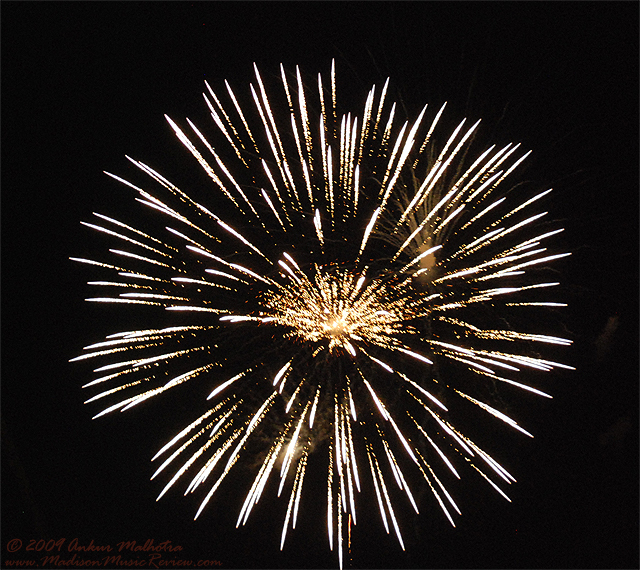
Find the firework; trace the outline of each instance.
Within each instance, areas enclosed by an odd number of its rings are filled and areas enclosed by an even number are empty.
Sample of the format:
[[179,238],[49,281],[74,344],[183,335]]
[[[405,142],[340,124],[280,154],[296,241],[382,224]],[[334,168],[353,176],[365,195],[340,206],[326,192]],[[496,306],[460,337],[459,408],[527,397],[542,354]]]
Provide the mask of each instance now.
[[394,534],[404,550],[399,513],[419,509],[411,488],[425,483],[451,524],[459,509],[447,486],[467,464],[508,500],[502,486],[516,480],[499,462],[458,427],[458,411],[467,419],[471,407],[531,437],[515,420],[487,403],[490,388],[502,384],[545,397],[551,396],[525,382],[529,372],[571,367],[542,358],[530,348],[542,344],[566,345],[572,341],[504,324],[507,317],[536,323],[539,311],[562,305],[545,297],[559,283],[546,280],[550,262],[570,254],[550,254],[544,244],[563,229],[544,224],[545,213],[534,210],[549,190],[532,195],[504,182],[525,158],[517,145],[488,148],[473,160],[467,159],[478,125],[461,124],[440,144],[434,142],[444,106],[429,119],[426,105],[415,119],[399,124],[395,105],[387,100],[388,84],[370,89],[361,115],[338,115],[334,65],[327,85],[319,74],[317,88],[310,89],[299,72],[289,76],[281,66],[281,84],[273,104],[258,70],[244,106],[226,81],[223,99],[206,83],[205,100],[215,125],[207,136],[187,119],[188,129],[165,117],[176,135],[211,180],[204,196],[196,200],[143,162],[128,159],[155,182],[155,190],[147,190],[109,173],[136,193],[136,200],[169,225],[154,233],[97,213],[97,223],[85,223],[120,245],[110,250],[113,261],[75,260],[100,267],[112,277],[89,283],[107,292],[92,302],[146,305],[172,312],[173,323],[112,334],[75,359],[105,359],[88,386],[101,390],[86,402],[108,402],[100,415],[125,410],[187,382],[209,388],[208,407],[154,455],[160,464],[154,476],[172,474],[158,498],[183,479],[185,491],[202,493],[196,519],[239,460],[258,457],[257,472],[239,509],[238,525],[245,523],[271,478],[279,479],[277,493],[288,495],[280,548],[304,505],[303,486],[308,464],[326,470],[326,515],[328,542],[343,567],[343,542],[357,521],[356,504],[365,491],[377,504],[383,529]]

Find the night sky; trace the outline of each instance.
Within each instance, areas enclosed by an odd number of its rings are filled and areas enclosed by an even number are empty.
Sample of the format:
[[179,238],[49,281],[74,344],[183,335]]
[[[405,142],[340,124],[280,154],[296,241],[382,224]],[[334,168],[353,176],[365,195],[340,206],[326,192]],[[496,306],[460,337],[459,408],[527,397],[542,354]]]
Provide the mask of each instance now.
[[[2,565],[13,559],[41,560],[43,553],[24,550],[31,539],[78,541],[110,546],[124,540],[171,542],[184,548],[175,558],[217,560],[226,568],[323,568],[336,566],[324,533],[325,504],[317,498],[318,516],[306,513],[280,553],[279,538],[286,499],[276,500],[273,488],[263,499],[244,529],[234,529],[249,472],[242,472],[195,523],[192,518],[200,502],[175,490],[156,504],[160,483],[148,480],[155,469],[149,460],[166,440],[194,416],[183,401],[163,401],[92,421],[99,408],[83,404],[92,367],[68,362],[85,346],[125,327],[120,319],[144,324],[144,313],[85,303],[95,271],[69,261],[70,256],[101,254],[105,241],[79,224],[94,212],[126,211],[131,196],[102,172],[131,173],[125,154],[157,166],[169,178],[180,181],[198,167],[174,137],[162,114],[207,125],[208,113],[201,96],[205,79],[218,89],[226,78],[238,89],[253,81],[253,61],[269,77],[298,64],[310,77],[330,69],[332,57],[347,79],[341,94],[359,111],[371,85],[392,77],[392,96],[413,117],[428,102],[439,107],[446,100],[451,117],[483,118],[481,132],[487,143],[517,141],[533,151],[524,175],[556,191],[546,207],[565,229],[558,246],[574,253],[562,266],[563,299],[569,303],[561,332],[575,342],[561,357],[577,371],[557,373],[544,385],[555,397],[514,401],[514,413],[536,437],[503,437],[499,455],[519,482],[509,488],[510,504],[468,474],[458,496],[463,515],[452,529],[430,494],[422,496],[421,515],[403,528],[408,548],[403,554],[393,535],[387,536],[372,505],[364,505],[346,568],[638,568],[638,4],[634,2],[379,3],[62,3],[2,2]],[[305,480],[305,492],[324,498],[327,488],[321,472]],[[9,540],[19,538],[24,545],[18,553],[8,553]]]

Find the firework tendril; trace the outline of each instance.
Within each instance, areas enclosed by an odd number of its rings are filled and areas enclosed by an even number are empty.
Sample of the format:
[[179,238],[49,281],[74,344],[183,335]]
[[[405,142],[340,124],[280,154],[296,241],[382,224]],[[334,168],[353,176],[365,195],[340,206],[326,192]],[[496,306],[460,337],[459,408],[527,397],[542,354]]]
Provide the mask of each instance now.
[[155,318],[163,308],[173,323],[112,334],[73,360],[102,361],[88,387],[101,390],[87,402],[107,402],[98,416],[132,407],[172,389],[195,383],[210,392],[201,413],[153,457],[168,480],[158,499],[180,481],[189,493],[202,493],[197,518],[239,460],[249,457],[257,472],[239,509],[237,526],[245,523],[271,477],[288,499],[280,547],[298,520],[307,465],[326,470],[326,517],[328,541],[342,568],[345,539],[357,523],[356,504],[365,491],[377,504],[383,529],[394,534],[404,550],[399,513],[419,506],[411,488],[424,483],[451,524],[460,511],[448,487],[463,471],[478,474],[508,501],[503,487],[516,479],[456,425],[475,410],[531,437],[514,419],[486,402],[496,388],[552,397],[530,383],[531,374],[572,367],[539,357],[537,345],[568,345],[572,341],[521,328],[539,323],[539,315],[565,305],[547,299],[558,283],[548,280],[549,263],[570,254],[548,252],[544,244],[562,231],[535,209],[550,190],[532,193],[504,182],[526,157],[515,144],[490,148],[469,160],[479,122],[468,128],[463,120],[448,138],[436,138],[444,106],[429,119],[426,105],[415,119],[399,124],[396,106],[387,100],[389,82],[368,92],[362,115],[338,115],[334,63],[327,85],[319,74],[317,87],[309,88],[298,69],[290,75],[280,65],[281,83],[273,104],[257,68],[243,108],[228,82],[220,98],[207,83],[204,98],[214,123],[207,137],[188,118],[184,127],[165,117],[176,135],[211,180],[202,200],[191,197],[149,166],[131,158],[130,162],[154,181],[155,190],[146,190],[107,172],[135,193],[137,201],[168,225],[152,233],[98,213],[90,226],[118,245],[110,250],[111,261],[70,258],[100,268],[109,278],[89,283],[106,293],[87,301],[147,306]]

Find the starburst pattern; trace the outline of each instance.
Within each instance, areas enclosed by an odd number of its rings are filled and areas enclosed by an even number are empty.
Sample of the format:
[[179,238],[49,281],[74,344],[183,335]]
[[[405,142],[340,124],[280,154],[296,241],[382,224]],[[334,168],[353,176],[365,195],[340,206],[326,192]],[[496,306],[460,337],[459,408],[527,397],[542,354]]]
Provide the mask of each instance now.
[[[113,293],[87,300],[164,308],[176,317],[173,325],[121,332],[90,346],[75,360],[103,358],[109,363],[95,368],[98,377],[86,386],[105,388],[86,402],[113,401],[99,415],[126,409],[188,382],[208,386],[210,407],[165,445],[153,459],[165,458],[154,475],[174,470],[160,497],[190,472],[186,493],[205,487],[196,518],[236,464],[246,454],[261,461],[240,510],[237,524],[244,524],[274,471],[279,471],[278,494],[290,490],[280,548],[290,527],[295,528],[307,465],[314,461],[327,472],[327,533],[342,566],[345,526],[357,523],[356,504],[366,479],[387,533],[392,529],[404,549],[397,509],[419,509],[411,488],[423,480],[452,525],[459,509],[445,483],[456,478],[466,463],[507,499],[499,484],[516,481],[498,461],[458,428],[449,401],[459,400],[530,436],[515,420],[487,403],[486,386],[508,385],[545,397],[551,397],[518,377],[527,369],[541,372],[571,367],[542,358],[529,348],[540,343],[566,345],[570,340],[506,326],[506,314],[535,325],[538,312],[561,305],[544,297],[558,283],[545,280],[550,262],[570,254],[550,254],[542,243],[563,230],[543,224],[545,214],[532,211],[549,190],[531,196],[504,182],[528,155],[518,155],[519,145],[488,148],[474,160],[467,159],[479,122],[467,129],[463,120],[442,146],[433,141],[444,106],[428,122],[426,106],[413,121],[397,124],[397,109],[387,101],[388,80],[380,91],[372,87],[359,117],[337,112],[335,66],[326,87],[320,75],[314,96],[298,71],[290,77],[281,66],[281,102],[272,105],[257,67],[250,92],[256,112],[246,113],[226,81],[227,104],[206,84],[205,100],[217,129],[207,137],[188,119],[191,136],[167,116],[168,123],[214,185],[199,202],[141,161],[128,159],[157,184],[153,192],[110,174],[137,193],[137,201],[171,223],[155,235],[99,213],[99,224],[85,224],[123,245],[110,251],[116,261],[73,260],[98,266],[114,277],[89,284]],[[440,374],[448,365],[457,370],[451,379]]]

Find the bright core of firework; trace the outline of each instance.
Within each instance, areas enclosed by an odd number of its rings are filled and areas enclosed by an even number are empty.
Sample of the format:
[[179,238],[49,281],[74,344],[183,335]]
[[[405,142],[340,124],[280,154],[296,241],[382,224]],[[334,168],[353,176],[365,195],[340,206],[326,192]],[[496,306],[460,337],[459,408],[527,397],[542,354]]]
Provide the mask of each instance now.
[[[100,360],[95,379],[85,386],[102,389],[86,402],[108,402],[97,416],[125,410],[188,383],[200,382],[207,389],[207,408],[156,453],[160,464],[152,478],[167,477],[161,496],[189,476],[185,493],[204,492],[197,518],[239,460],[250,457],[258,468],[239,511],[237,525],[244,524],[276,472],[278,497],[288,491],[280,548],[305,507],[302,491],[307,467],[326,470],[326,534],[343,567],[343,538],[357,525],[356,504],[361,499],[375,502],[385,531],[394,533],[404,550],[401,528],[409,508],[418,513],[418,504],[411,490],[425,483],[450,524],[460,512],[453,488],[465,465],[509,500],[502,488],[516,479],[475,440],[482,436],[482,422],[471,420],[475,413],[531,436],[516,420],[489,403],[498,385],[535,395],[552,397],[531,385],[530,373],[572,367],[542,357],[530,347],[570,344],[570,340],[550,335],[546,312],[565,305],[547,297],[559,283],[548,279],[549,265],[567,253],[549,253],[546,243],[562,230],[533,210],[551,190],[524,194],[520,186],[505,189],[505,181],[528,154],[517,156],[519,145],[486,148],[474,160],[469,158],[478,123],[466,128],[463,120],[448,137],[435,142],[444,106],[428,121],[426,105],[415,119],[399,125],[395,105],[387,101],[388,81],[367,95],[361,116],[338,115],[334,65],[327,85],[320,74],[314,96],[298,70],[293,76],[281,67],[281,101],[274,106],[257,68],[250,88],[251,114],[226,81],[227,102],[207,84],[203,94],[213,120],[213,133],[206,136],[189,119],[190,136],[170,117],[167,123],[213,184],[202,197],[186,193],[145,163],[128,159],[156,184],[154,191],[109,174],[136,194],[136,201],[153,214],[144,229],[97,212],[95,223],[82,223],[99,232],[118,246],[109,249],[109,260],[71,258],[92,265],[108,276],[89,283],[104,295],[87,299],[100,303],[154,307],[177,320],[112,334],[73,360]],[[480,435],[467,436],[455,424],[465,420],[465,432],[480,426]]]
[[361,343],[386,348],[394,346],[393,335],[399,331],[408,319],[406,313],[410,305],[404,297],[391,301],[387,300],[387,287],[374,282],[363,289],[365,274],[357,277],[347,272],[338,272],[334,274],[324,274],[316,270],[315,279],[311,282],[290,258],[293,269],[281,261],[281,265],[289,275],[290,284],[278,291],[265,295],[265,319],[291,330],[284,335],[319,345],[318,350],[327,349],[330,353],[339,348],[356,357],[354,344]]

